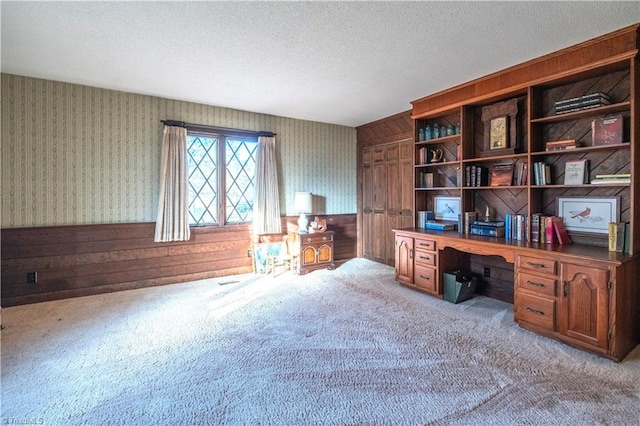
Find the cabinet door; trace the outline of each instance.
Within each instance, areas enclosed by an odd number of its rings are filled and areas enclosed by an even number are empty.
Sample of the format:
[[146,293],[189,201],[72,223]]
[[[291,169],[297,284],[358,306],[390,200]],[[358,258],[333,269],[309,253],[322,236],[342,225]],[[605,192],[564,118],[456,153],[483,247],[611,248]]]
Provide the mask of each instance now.
[[318,263],[322,263],[331,262],[333,257],[332,254],[332,247],[326,244],[319,247],[317,253],[317,257]]
[[413,283],[413,238],[401,235],[397,235],[395,241],[395,276],[396,280],[406,283],[411,284]]
[[563,335],[589,344],[602,349],[608,348],[608,317],[609,311],[608,270],[590,266],[562,262],[561,267],[562,284],[560,298],[559,332]]
[[316,254],[317,256],[316,249],[312,246],[307,246],[302,248],[301,253],[301,266],[305,266],[312,265],[316,264]]

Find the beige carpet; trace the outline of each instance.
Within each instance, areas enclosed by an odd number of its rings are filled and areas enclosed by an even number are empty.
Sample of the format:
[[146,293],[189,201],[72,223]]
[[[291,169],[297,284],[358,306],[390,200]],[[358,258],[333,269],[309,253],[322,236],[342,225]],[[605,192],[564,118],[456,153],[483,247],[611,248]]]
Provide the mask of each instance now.
[[512,305],[479,296],[457,306],[397,285],[391,267],[355,258],[333,271],[321,270],[300,278],[286,273],[276,277],[241,276],[9,308],[2,311],[2,424],[27,420],[49,425],[188,425],[211,424],[310,425],[486,424],[573,425],[583,424],[640,425],[640,348],[635,349],[620,365],[520,329],[513,322]]

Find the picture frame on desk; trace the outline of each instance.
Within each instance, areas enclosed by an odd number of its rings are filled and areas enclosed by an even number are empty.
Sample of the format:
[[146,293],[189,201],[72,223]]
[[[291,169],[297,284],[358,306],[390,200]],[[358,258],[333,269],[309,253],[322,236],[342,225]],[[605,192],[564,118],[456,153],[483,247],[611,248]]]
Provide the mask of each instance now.
[[620,217],[619,202],[619,197],[557,197],[557,216],[562,218],[568,231],[584,233],[608,234],[609,222],[619,222]]
[[458,221],[458,216],[460,213],[460,206],[461,202],[460,197],[440,196],[436,196],[434,199],[434,204],[435,220],[443,220]]

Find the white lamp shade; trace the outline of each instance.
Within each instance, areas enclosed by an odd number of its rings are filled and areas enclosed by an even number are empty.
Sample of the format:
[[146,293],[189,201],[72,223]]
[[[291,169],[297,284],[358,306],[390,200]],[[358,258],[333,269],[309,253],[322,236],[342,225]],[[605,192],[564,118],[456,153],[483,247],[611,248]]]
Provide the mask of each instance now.
[[308,192],[296,192],[294,199],[294,211],[301,213],[312,213],[312,193]]

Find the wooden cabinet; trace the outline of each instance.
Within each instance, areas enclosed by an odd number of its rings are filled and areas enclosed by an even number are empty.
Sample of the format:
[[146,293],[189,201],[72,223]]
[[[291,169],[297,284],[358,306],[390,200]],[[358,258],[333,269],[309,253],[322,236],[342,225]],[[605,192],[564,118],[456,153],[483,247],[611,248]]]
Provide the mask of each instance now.
[[395,242],[395,274],[396,280],[406,285],[431,294],[436,295],[440,295],[439,279],[437,257],[436,242],[430,239],[421,237],[415,238],[413,236],[396,233]]
[[292,250],[292,254],[298,258],[296,270],[298,274],[302,275],[314,270],[324,268],[331,269],[335,268],[333,257],[333,243],[334,231],[327,231],[320,233],[311,233],[305,234],[293,233],[289,233],[289,239],[291,243]]
[[[483,218],[488,208],[492,219],[506,221],[507,216],[520,216],[524,231],[518,238],[483,237],[456,232],[428,231],[422,228],[397,228],[396,260],[405,262],[395,267],[398,281],[440,295],[439,282],[442,272],[456,267],[468,267],[472,256],[497,255],[514,264],[514,318],[520,325],[536,332],[617,360],[625,356],[640,342],[640,290],[638,286],[640,267],[640,65],[638,54],[640,43],[640,23],[411,102],[414,125],[413,162],[413,187],[414,211],[436,211],[435,199],[439,196],[460,198],[460,213],[473,212]],[[539,216],[559,216],[558,199],[569,196],[592,200],[599,198],[616,198],[618,208],[611,219],[628,224],[627,248],[624,253],[609,252],[607,234],[567,224],[573,244],[563,245],[542,243],[533,238],[531,219]],[[616,143],[599,142],[592,131],[595,122],[622,116],[623,129]],[[585,159],[589,167],[586,182],[564,183],[566,163]],[[608,100],[596,105],[581,103],[575,111],[563,111],[557,107],[592,94]],[[493,122],[501,119],[504,125],[500,147],[491,143]],[[629,180],[593,184],[596,175],[630,175]],[[424,257],[418,261],[418,239],[434,242],[434,250],[423,250]],[[551,145],[565,141],[575,141],[569,149],[551,150]],[[504,179],[493,172],[510,168],[512,174]],[[539,179],[539,163],[548,171],[545,181]],[[465,252],[468,256],[455,257],[454,252]],[[414,249],[398,256],[398,250]],[[433,133],[435,127],[449,131]]]
[[413,187],[412,182],[413,168],[412,141],[407,140],[363,149],[362,154],[362,237],[363,257],[379,262],[393,265],[395,261],[394,236],[392,229],[413,226]]
[[518,255],[516,263],[514,316],[516,321],[522,326],[537,331],[547,332],[552,336],[594,351],[608,353],[610,340],[613,334],[609,321],[610,313],[611,269],[616,269],[607,265],[593,266],[587,258],[582,261],[565,259],[561,256],[545,257],[535,257],[528,255]]

